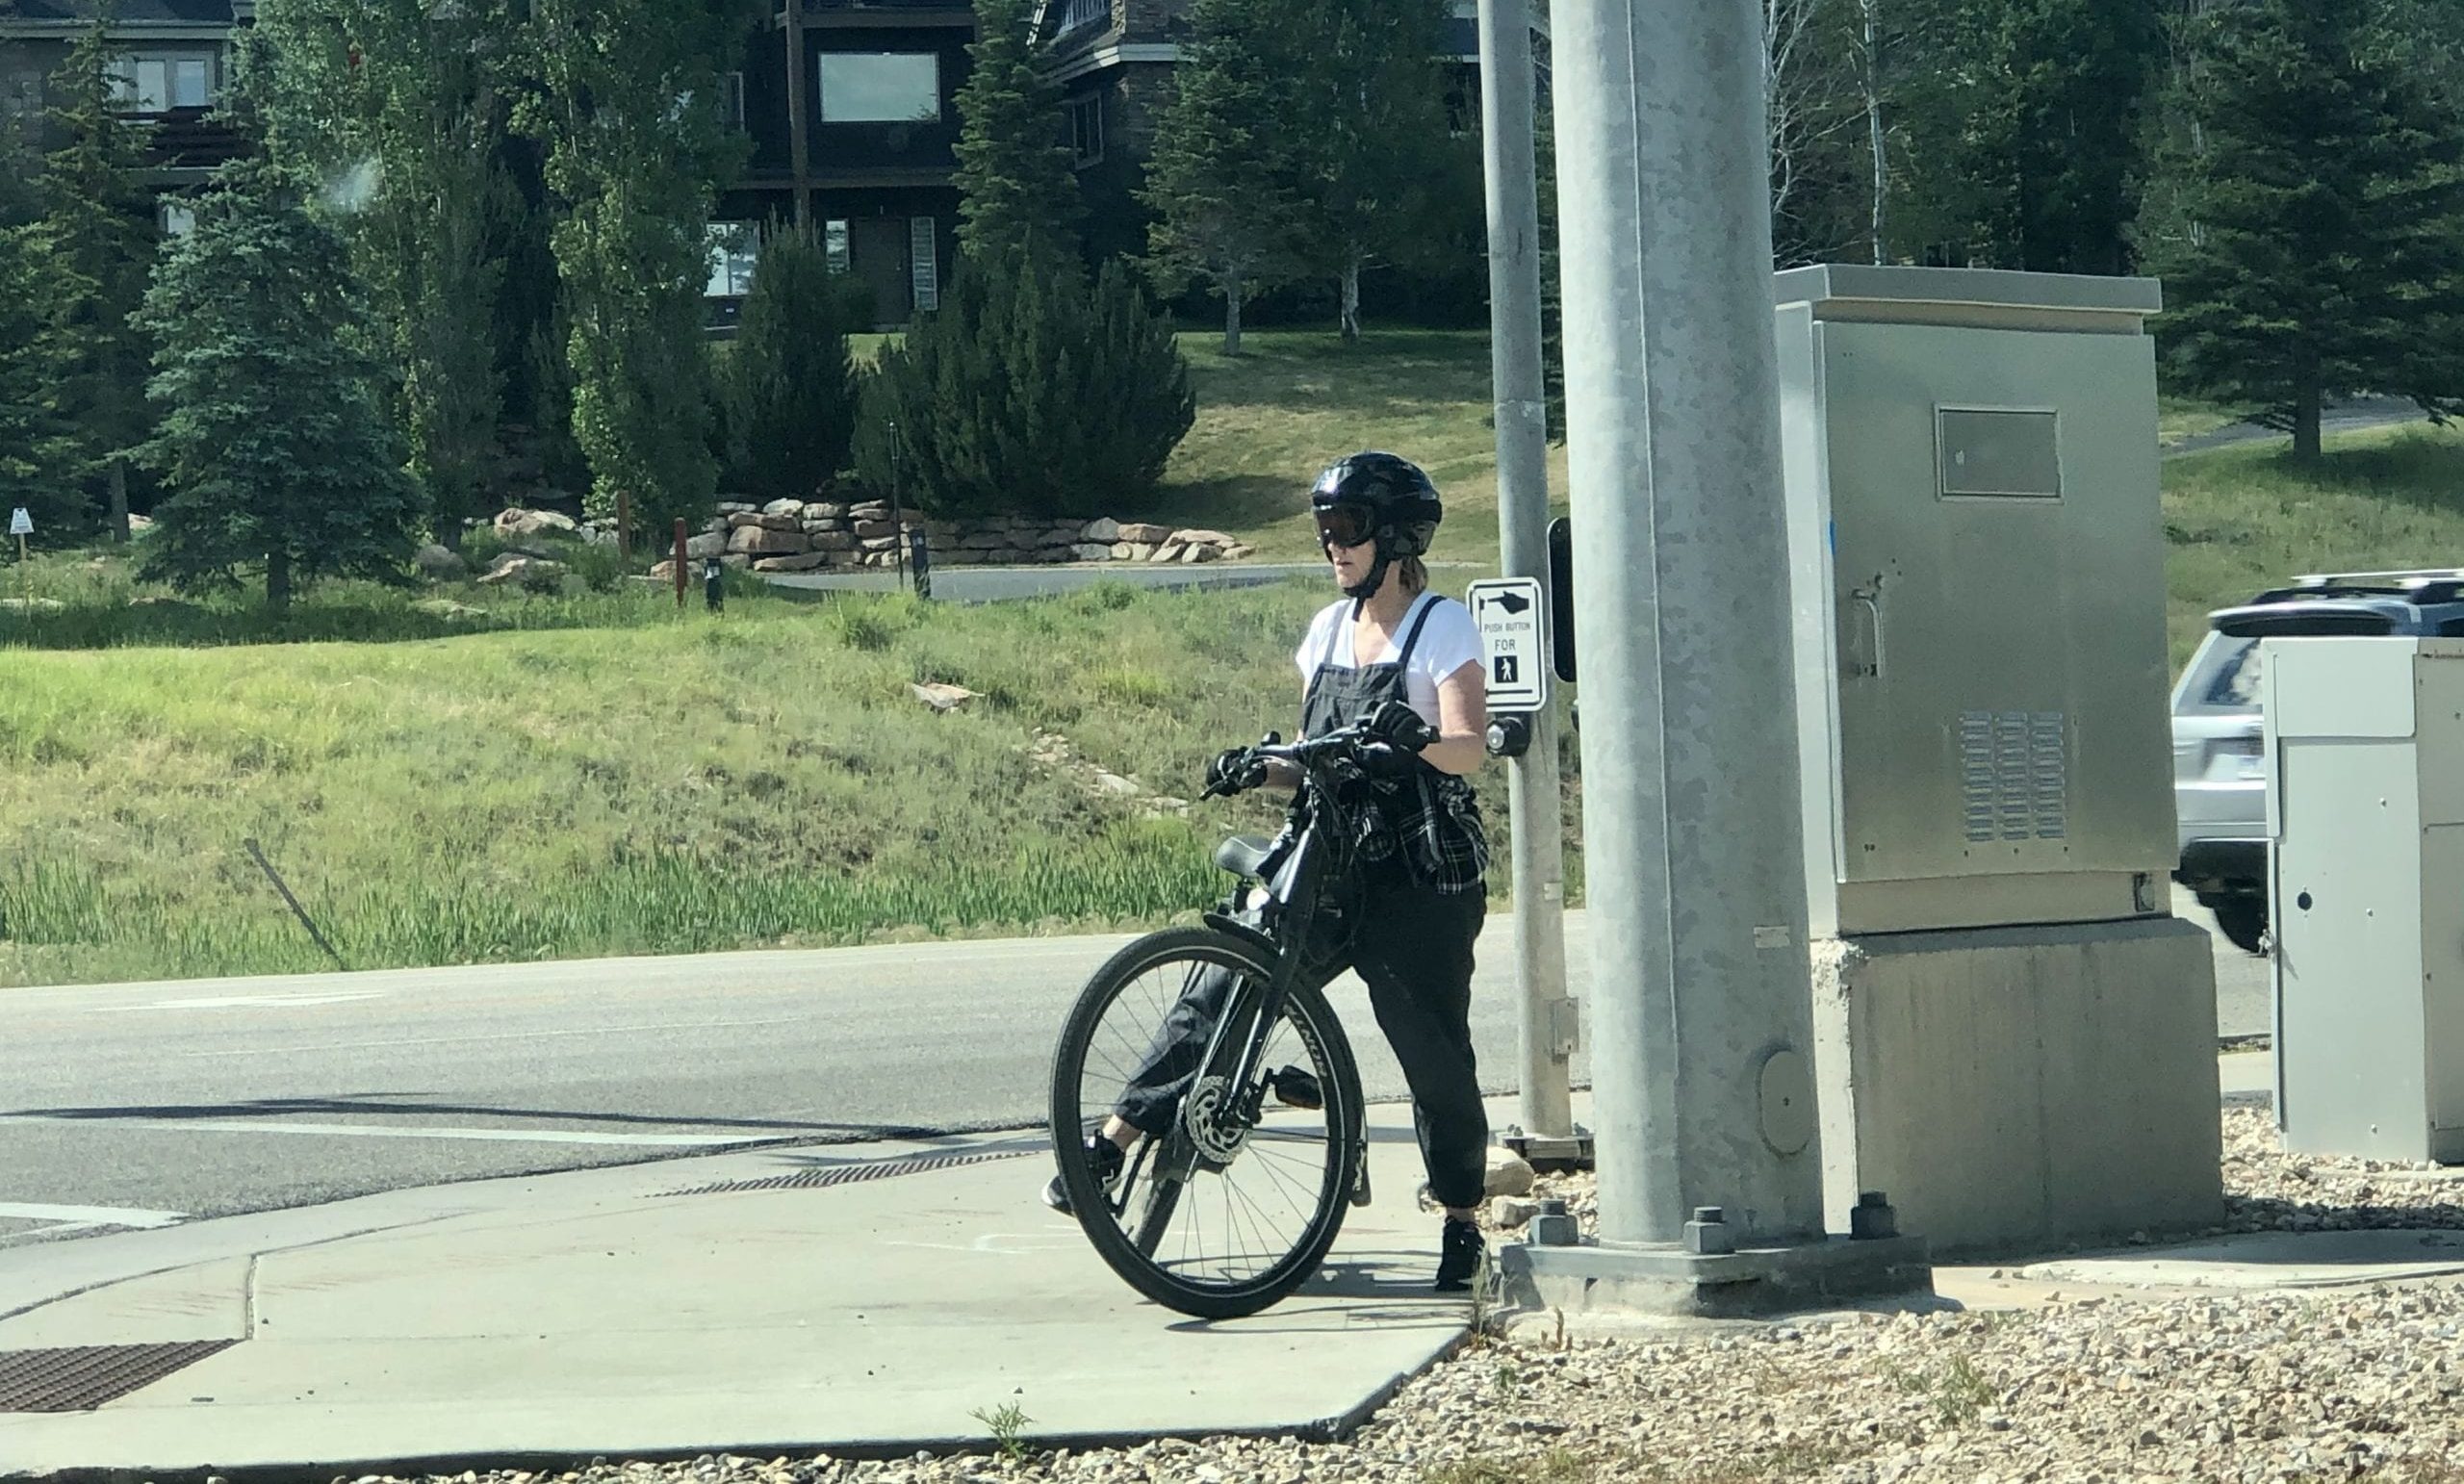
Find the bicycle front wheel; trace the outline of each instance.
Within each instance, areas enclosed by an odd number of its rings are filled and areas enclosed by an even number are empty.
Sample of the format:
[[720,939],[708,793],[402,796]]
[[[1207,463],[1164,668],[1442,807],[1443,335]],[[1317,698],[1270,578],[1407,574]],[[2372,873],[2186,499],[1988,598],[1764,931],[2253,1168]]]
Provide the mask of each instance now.
[[[1104,1262],[1142,1294],[1179,1312],[1212,1319],[1254,1314],[1291,1292],[1317,1267],[1339,1231],[1362,1156],[1358,1076],[1341,1027],[1320,990],[1296,985],[1270,1026],[1258,1021],[1273,967],[1254,944],[1210,927],[1153,933],[1123,949],[1093,975],[1065,1022],[1052,1076],[1051,1127],[1071,1209]],[[1117,1112],[1142,1130],[1116,1183],[1104,1187],[1079,1148]],[[1245,1087],[1233,1080],[1251,1040],[1260,1048]]]

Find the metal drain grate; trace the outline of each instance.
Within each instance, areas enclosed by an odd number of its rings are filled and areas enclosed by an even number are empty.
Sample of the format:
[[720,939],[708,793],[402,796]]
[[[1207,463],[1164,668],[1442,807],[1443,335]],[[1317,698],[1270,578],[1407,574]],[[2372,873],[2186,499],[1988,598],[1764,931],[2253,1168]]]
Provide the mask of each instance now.
[[237,1343],[234,1340],[0,1351],[0,1413],[56,1413],[90,1411],[167,1377]]
[[672,1197],[823,1188],[849,1183],[886,1179],[1032,1155],[1044,1151],[1029,1148],[932,1156],[861,1164],[850,1164],[758,1179],[721,1183],[664,1193]]

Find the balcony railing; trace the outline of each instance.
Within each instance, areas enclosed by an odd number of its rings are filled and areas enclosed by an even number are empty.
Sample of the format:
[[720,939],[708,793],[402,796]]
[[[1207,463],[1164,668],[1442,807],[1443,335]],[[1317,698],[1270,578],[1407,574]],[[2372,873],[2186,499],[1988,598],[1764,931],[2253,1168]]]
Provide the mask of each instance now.
[[1112,0],[1064,0],[1056,35],[1065,36],[1086,29],[1109,25],[1113,17]]

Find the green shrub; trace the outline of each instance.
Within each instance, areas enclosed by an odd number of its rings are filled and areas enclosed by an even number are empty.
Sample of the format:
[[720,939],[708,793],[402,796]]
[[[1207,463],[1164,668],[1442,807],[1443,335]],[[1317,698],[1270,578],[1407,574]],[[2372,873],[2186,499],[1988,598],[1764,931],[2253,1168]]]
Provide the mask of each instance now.
[[737,485],[766,499],[811,499],[819,485],[845,467],[855,424],[857,392],[847,336],[867,321],[870,293],[855,280],[831,274],[824,251],[808,228],[782,230],[764,243],[723,374]]
[[859,474],[871,489],[898,488],[908,504],[936,515],[1134,513],[1152,498],[1168,458],[1195,420],[1189,372],[1166,320],[1154,312],[1123,269],[1110,265],[1091,285],[1073,260],[1030,253],[997,269],[963,261],[940,308],[921,320],[867,378],[855,451]]

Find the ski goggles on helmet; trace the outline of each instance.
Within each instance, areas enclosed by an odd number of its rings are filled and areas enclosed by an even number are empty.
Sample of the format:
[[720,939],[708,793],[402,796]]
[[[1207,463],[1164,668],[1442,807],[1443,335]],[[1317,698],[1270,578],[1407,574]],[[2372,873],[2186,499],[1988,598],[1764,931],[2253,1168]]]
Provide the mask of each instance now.
[[1323,548],[1350,548],[1370,540],[1375,532],[1375,523],[1373,513],[1363,506],[1348,503],[1317,507],[1314,512],[1321,544]]

